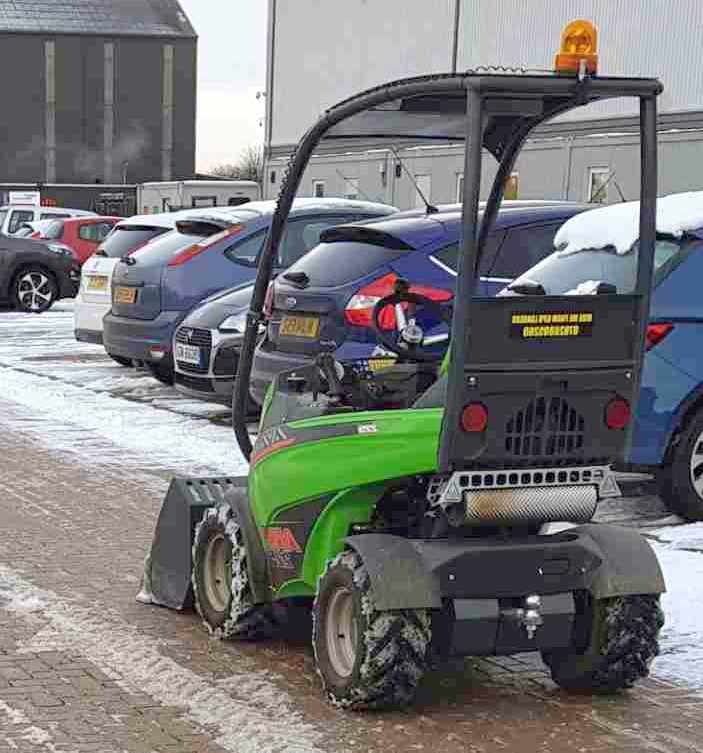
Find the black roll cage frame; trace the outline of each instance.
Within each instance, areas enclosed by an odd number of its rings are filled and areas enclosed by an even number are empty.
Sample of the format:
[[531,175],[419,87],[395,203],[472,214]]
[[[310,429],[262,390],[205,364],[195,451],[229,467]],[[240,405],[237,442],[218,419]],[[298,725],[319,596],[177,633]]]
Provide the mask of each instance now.
[[[529,134],[542,123],[568,111],[596,101],[622,97],[638,98],[640,107],[641,175],[639,251],[636,293],[639,297],[634,387],[638,392],[650,295],[656,233],[657,157],[657,96],[664,90],[658,79],[576,76],[556,74],[536,75],[494,74],[467,72],[410,78],[385,84],[347,99],[326,111],[301,139],[289,163],[260,260],[241,350],[233,398],[233,430],[242,453],[248,460],[253,449],[245,418],[253,357],[267,289],[273,272],[273,263],[301,178],[318,144],[324,139],[349,141],[357,138],[417,142],[465,141],[464,190],[462,212],[462,251],[459,255],[452,332],[465,332],[467,336],[452,338],[445,413],[452,415],[462,400],[466,346],[471,334],[471,311],[477,271],[487,236],[499,210],[506,181]],[[499,164],[479,228],[478,211],[483,148],[493,155]],[[440,440],[439,471],[451,471],[448,453],[448,422],[444,420]],[[446,120],[461,124],[461,130],[432,133],[433,126]],[[385,131],[384,122],[401,124],[404,114],[413,128]],[[359,121],[358,133],[341,127],[349,128],[352,117]]]

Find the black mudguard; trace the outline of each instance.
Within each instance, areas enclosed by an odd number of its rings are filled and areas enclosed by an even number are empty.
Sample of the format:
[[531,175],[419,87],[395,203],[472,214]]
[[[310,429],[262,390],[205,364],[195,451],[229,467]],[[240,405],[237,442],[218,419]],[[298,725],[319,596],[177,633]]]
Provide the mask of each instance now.
[[501,598],[533,594],[550,595],[587,589],[595,598],[642,594],[659,594],[665,591],[664,579],[656,557],[648,542],[634,530],[614,526],[588,524],[551,536],[533,536],[524,538],[413,540],[386,534],[364,534],[348,537],[345,543],[360,554],[369,573],[375,606],[381,610],[439,608],[443,599],[480,599]]
[[172,479],[158,517],[150,552],[146,559],[141,591],[137,598],[141,601],[180,610],[193,607],[193,599],[191,583],[193,537],[195,528],[206,509],[226,501],[226,495],[234,490],[246,493],[247,477],[196,478],[178,477]]

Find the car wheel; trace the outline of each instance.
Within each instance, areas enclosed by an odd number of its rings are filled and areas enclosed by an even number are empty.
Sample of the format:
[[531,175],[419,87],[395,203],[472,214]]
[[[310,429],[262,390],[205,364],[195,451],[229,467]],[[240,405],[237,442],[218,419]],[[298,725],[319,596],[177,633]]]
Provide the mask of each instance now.
[[672,451],[670,464],[657,475],[660,495],[669,509],[690,521],[703,521],[703,410],[699,410],[692,418],[681,433]]
[[16,308],[23,311],[34,313],[42,313],[48,310],[57,299],[59,294],[58,287],[53,274],[39,265],[22,269],[13,280],[12,295]]
[[132,359],[127,358],[113,354],[108,352],[107,355],[114,361],[120,365],[126,367],[131,367],[133,364]]
[[168,361],[156,364],[154,363],[146,363],[153,377],[162,383],[171,386],[174,384],[174,370],[172,362]]

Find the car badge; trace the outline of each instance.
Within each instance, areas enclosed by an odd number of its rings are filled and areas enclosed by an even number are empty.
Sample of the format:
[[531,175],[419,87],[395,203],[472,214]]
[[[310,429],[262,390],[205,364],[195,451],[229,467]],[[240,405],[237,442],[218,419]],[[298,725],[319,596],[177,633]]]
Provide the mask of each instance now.
[[186,340],[189,341],[193,333],[192,329],[184,328],[181,331]]
[[293,297],[287,297],[285,300],[285,306],[290,309],[291,309],[295,307],[297,303],[297,299]]

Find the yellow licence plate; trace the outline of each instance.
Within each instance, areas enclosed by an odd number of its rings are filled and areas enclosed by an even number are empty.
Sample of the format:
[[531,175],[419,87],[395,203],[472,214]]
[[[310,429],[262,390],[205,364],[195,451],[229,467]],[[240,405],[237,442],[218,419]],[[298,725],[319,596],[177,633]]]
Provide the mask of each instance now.
[[119,286],[115,288],[114,295],[114,302],[122,304],[132,304],[136,303],[137,289],[135,288]]
[[104,276],[89,276],[87,279],[87,289],[92,290],[105,290],[107,287],[108,277]]
[[280,334],[284,336],[294,336],[306,338],[314,338],[318,335],[319,329],[319,319],[315,317],[291,316],[284,316],[281,323],[280,330]]

